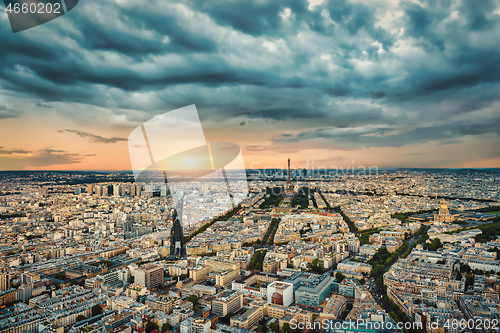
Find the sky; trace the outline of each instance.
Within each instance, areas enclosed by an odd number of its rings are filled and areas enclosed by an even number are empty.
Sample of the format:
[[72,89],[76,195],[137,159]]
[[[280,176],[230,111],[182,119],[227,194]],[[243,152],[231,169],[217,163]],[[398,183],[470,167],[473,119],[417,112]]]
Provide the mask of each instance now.
[[289,157],[294,167],[458,167],[500,167],[500,42],[500,1],[481,0],[395,1],[391,0],[299,1],[262,0],[250,1],[223,0],[147,1],[117,0],[83,0],[70,12],[52,22],[13,34],[3,6],[0,11],[0,170],[127,170],[131,168],[127,139],[132,130],[155,116],[192,104],[196,105],[207,142],[230,142],[240,145],[246,168],[285,167]]

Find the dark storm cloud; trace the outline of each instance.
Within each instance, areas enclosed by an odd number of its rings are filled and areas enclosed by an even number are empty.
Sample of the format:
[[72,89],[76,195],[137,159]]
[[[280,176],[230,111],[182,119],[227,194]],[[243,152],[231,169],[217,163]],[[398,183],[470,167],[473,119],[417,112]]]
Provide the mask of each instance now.
[[313,109],[309,107],[304,107],[302,108],[287,108],[267,109],[261,110],[254,112],[240,113],[239,116],[245,116],[249,118],[263,118],[272,120],[283,121],[293,119],[319,118],[327,116],[326,114],[318,110]]
[[[133,6],[111,7],[104,3],[95,3],[82,9],[86,15],[79,15],[75,18],[74,23],[78,29],[75,33],[68,33],[73,38],[84,48],[92,50],[106,50],[118,52],[127,56],[140,58],[153,54],[201,52],[216,52],[216,43],[211,39],[191,33],[179,25],[180,18],[167,11],[154,11],[155,3],[148,6],[138,3]],[[123,24],[112,24],[96,25],[92,13],[98,12],[102,15],[106,15],[115,22],[119,22]]]
[[[251,85],[278,88],[290,87],[295,88],[301,88],[307,86],[306,80],[295,76],[286,77],[260,70],[250,70],[243,68],[236,68],[217,58],[197,59],[188,59],[183,65],[161,68],[151,74],[134,71],[127,66],[119,67],[112,63],[101,65],[91,66],[82,59],[78,60],[74,58],[71,50],[44,45],[42,41],[30,41],[33,52],[28,51],[27,40],[22,40],[24,36],[12,35],[7,35],[4,41],[2,50],[10,50],[9,52],[0,50],[0,60],[4,57],[6,65],[0,68],[0,77],[6,81],[6,88],[24,92],[52,101],[94,101],[99,93],[96,85],[118,88],[126,91],[149,90],[156,90],[170,86],[196,83],[197,84],[212,87],[224,85]],[[37,75],[34,78],[19,74],[21,67]],[[117,32],[114,41],[126,37]],[[114,51],[122,54],[123,50],[117,46]],[[145,56],[150,54],[147,49],[142,49]],[[12,56],[13,53],[18,53],[19,57]],[[95,89],[90,89],[93,84]]]
[[[466,0],[458,1],[430,1],[425,7],[417,3],[406,1],[401,3],[401,8],[405,11],[404,20],[405,36],[415,38],[422,47],[433,57],[432,61],[442,62],[442,66],[419,66],[411,71],[408,81],[413,89],[403,93],[406,95],[414,94],[420,96],[439,91],[450,91],[450,95],[455,90],[492,82],[497,83],[500,79],[500,54],[498,45],[491,43],[491,37],[500,31],[500,15],[493,13],[498,4],[488,0],[479,2]],[[450,19],[454,14],[458,16],[454,19]],[[402,92],[397,90],[396,95]]]
[[436,8],[431,12],[420,5],[420,4],[408,1],[405,1],[400,4],[404,11],[406,23],[405,28],[406,29],[405,33],[409,36],[416,38],[422,38],[425,43],[428,42],[442,50],[444,46],[444,40],[437,35],[434,29],[447,15],[441,15],[442,11],[436,11]]
[[[217,52],[216,43],[207,37],[199,36],[179,26],[180,19],[165,11],[159,12],[152,10],[155,6],[110,7],[102,3],[83,6],[72,20],[75,29],[61,29],[57,33],[76,42],[84,50],[104,50],[132,57],[139,63],[146,58],[158,54],[181,54],[186,57],[185,65],[161,67],[152,75],[131,70],[128,65],[117,68],[113,62],[105,66],[91,66],[82,59],[75,58],[75,51],[68,47],[45,44],[42,40],[36,41],[23,36],[4,33],[3,46],[4,53],[0,51],[0,59],[5,56],[10,64],[0,71],[0,75],[8,82],[7,87],[11,89],[25,91],[49,100],[75,99],[79,102],[89,98],[88,85],[102,85],[119,88],[127,91],[157,89],[164,86],[194,83],[209,86],[232,85],[252,85],[276,88],[302,88],[312,84],[332,95],[339,96],[347,95],[349,91],[342,84],[318,83],[293,75],[265,70],[250,69],[230,65],[217,54],[206,58],[189,59],[196,53]],[[238,2],[236,6],[249,7],[261,17],[271,15],[257,20],[263,24],[262,29],[266,26],[263,22],[275,22],[280,20],[279,13],[283,8],[291,8],[297,16],[307,10],[307,2],[299,2],[287,6],[269,1],[266,6],[255,3]],[[216,11],[222,12],[226,10],[236,11],[228,7],[234,6],[222,2],[217,5],[211,4],[207,11],[217,20]],[[38,76],[39,80],[18,75],[19,68],[24,66]],[[96,24],[94,15],[95,11],[108,16],[109,23]],[[294,60],[298,65],[309,62],[305,55],[298,54]],[[357,11],[342,14],[342,18],[346,20],[349,15],[359,15]],[[203,10],[207,5],[197,5],[192,10]],[[364,22],[357,22],[364,27],[368,25]],[[65,87],[62,91],[56,88],[61,85]],[[358,28],[350,27],[352,33]],[[163,38],[167,38],[169,42],[163,43]],[[282,33],[286,35],[287,30],[283,28]],[[243,13],[240,8],[240,15],[248,15]],[[274,28],[278,27],[277,23],[273,23]],[[8,23],[4,20],[3,27]],[[356,22],[361,20],[355,17]]]
[[53,108],[53,107],[47,104],[41,103],[37,103],[36,106],[46,108]]
[[96,135],[86,132],[75,130],[66,129],[63,131],[58,131],[61,133],[67,132],[72,133],[74,133],[81,137],[88,138],[97,143],[115,143],[121,141],[127,141],[127,139],[125,138],[121,138],[115,137],[107,138],[97,135]]
[[[301,106],[266,109],[236,113],[239,116],[244,116],[250,119],[261,119],[265,121],[274,122],[305,121],[305,120],[326,125],[334,126],[338,128],[357,127],[366,125],[383,124],[393,121],[395,117],[390,115],[386,115],[380,107],[368,105],[366,106],[361,106],[351,103],[347,103],[341,106],[326,106],[320,103],[316,103],[313,105],[305,105]],[[404,116],[399,117],[404,119]]]
[[375,40],[380,42],[385,50],[387,51],[393,42],[392,36],[384,29],[376,26],[375,8],[361,3],[353,3],[341,0],[326,1],[325,6],[328,10],[330,17],[339,25],[346,29],[350,35],[356,35],[362,28]]
[[480,30],[492,28],[496,24],[499,22],[498,14],[494,16],[493,12],[498,8],[498,2],[491,0],[486,0],[478,2],[473,0],[463,0],[461,3],[462,10],[469,26],[473,30]]
[[294,1],[290,2],[285,0],[265,1],[252,2],[250,1],[238,1],[224,0],[206,1],[200,0],[198,1],[192,1],[193,7],[209,15],[218,23],[222,25],[228,26],[244,33],[256,36],[266,35],[281,34],[282,30],[280,15],[286,8],[290,8],[297,16],[301,17],[308,12],[308,1],[304,0]]
[[[117,116],[123,115],[134,124],[162,111],[196,103],[202,120],[225,121],[256,128],[263,122],[275,123],[277,135],[285,133],[280,139],[287,141],[321,138],[349,141],[351,146],[400,146],[431,140],[453,140],[464,135],[499,134],[484,123],[497,106],[500,77],[500,49],[497,40],[500,29],[499,3],[492,1],[444,0],[419,3],[404,1],[397,3],[330,0],[309,8],[309,2],[304,0],[233,1],[227,0],[151,1],[146,4],[126,0],[118,2],[83,2],[69,14],[39,28],[48,33],[38,35],[27,33],[12,34],[5,16],[0,16],[0,37],[2,41],[0,52],[0,87],[13,95],[42,100],[36,106],[43,107],[54,101],[63,102],[54,106],[54,112],[63,112],[65,102],[87,104],[110,109]],[[75,130],[66,130],[97,142],[118,142],[124,138],[106,138]],[[0,107],[0,119],[18,117],[14,110]],[[476,112],[467,124],[452,117]],[[290,128],[302,128],[301,134],[287,137]],[[142,110],[145,114],[130,114],[127,110]],[[335,130],[343,130],[341,138]]]
[[332,35],[336,25],[330,27],[325,24],[321,14],[322,9],[326,9],[335,23],[344,28],[352,35],[357,34],[360,29],[364,29],[376,40],[381,42],[386,48],[392,44],[392,38],[385,30],[376,26],[375,9],[360,3],[352,3],[340,0],[333,0],[309,10],[309,2],[305,0],[288,1],[284,0],[264,1],[253,2],[247,1],[217,0],[213,1],[196,0],[191,2],[195,9],[208,14],[218,23],[254,36],[285,36],[299,31],[290,26],[285,29],[281,18],[288,9],[297,23],[307,25],[309,29],[327,35]]
[[362,147],[400,147],[408,145],[438,140],[448,140],[459,137],[468,136],[474,136],[486,134],[499,134],[500,124],[500,119],[496,119],[492,121],[478,124],[462,123],[452,123],[429,127],[420,127],[400,133],[394,134],[388,133],[387,129],[372,128],[351,130],[352,129],[323,128],[302,132],[294,136],[283,136],[275,141],[280,142],[297,142],[305,140],[323,139],[329,140],[334,144],[341,146],[344,142],[350,144],[354,143]]

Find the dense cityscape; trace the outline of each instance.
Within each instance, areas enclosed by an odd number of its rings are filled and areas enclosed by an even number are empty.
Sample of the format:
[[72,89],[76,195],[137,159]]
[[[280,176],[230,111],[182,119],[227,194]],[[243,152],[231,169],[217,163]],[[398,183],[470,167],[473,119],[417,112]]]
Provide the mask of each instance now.
[[500,0],[93,0],[3,0],[0,10],[0,333],[500,333],[500,42]]
[[0,174],[0,239],[2,255],[0,273],[0,332],[179,332],[184,333],[309,332],[489,332],[498,331],[500,279],[500,173],[496,170],[403,169],[381,170],[368,175],[363,173],[340,174],[332,171],[271,169],[248,172],[248,191],[244,197],[218,196],[217,183],[191,181],[184,184],[184,191],[194,196],[179,203],[173,201],[168,184],[160,182],[136,183],[129,172],[52,172],[48,171],[4,172]]

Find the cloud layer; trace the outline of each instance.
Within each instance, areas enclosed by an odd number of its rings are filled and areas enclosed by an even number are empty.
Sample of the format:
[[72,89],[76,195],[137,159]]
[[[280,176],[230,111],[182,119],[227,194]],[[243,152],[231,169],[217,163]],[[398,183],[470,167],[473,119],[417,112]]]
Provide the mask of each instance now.
[[92,134],[87,132],[77,130],[65,129],[64,131],[60,131],[60,133],[64,133],[65,132],[77,134],[79,136],[84,138],[88,138],[97,143],[115,143],[119,141],[127,141],[127,139],[125,138],[121,138],[115,137],[107,138],[97,135]]
[[[33,153],[22,150],[10,150],[6,151],[0,148],[0,170],[11,170],[39,168],[43,168],[58,165],[74,164],[81,162],[83,156],[81,156],[63,151],[50,148],[45,148]],[[14,154],[19,156],[8,156]]]
[[[463,0],[413,1],[358,1],[326,0],[316,5],[302,0],[233,1],[227,0],[150,1],[146,4],[130,0],[98,2],[85,1],[65,16],[28,32],[12,34],[5,14],[0,16],[0,36],[2,43],[0,54],[0,90],[10,101],[0,106],[0,119],[19,117],[27,100],[36,110],[74,119],[76,128],[80,123],[107,122],[112,126],[133,127],[157,114],[195,103],[210,135],[227,135],[227,141],[240,142],[252,154],[268,150],[282,151],[320,149],[353,151],[373,147],[405,147],[432,142],[443,144],[460,143],[466,137],[484,138],[488,145],[498,141],[499,114],[500,47],[497,41],[500,30],[499,2]],[[79,130],[61,129],[97,143],[115,143],[125,140],[121,134],[107,138]]]

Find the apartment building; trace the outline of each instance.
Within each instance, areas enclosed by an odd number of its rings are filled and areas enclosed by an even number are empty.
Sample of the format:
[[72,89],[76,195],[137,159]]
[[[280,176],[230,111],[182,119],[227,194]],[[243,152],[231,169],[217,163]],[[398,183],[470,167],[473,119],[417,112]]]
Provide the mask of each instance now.
[[212,311],[216,314],[222,317],[226,316],[229,313],[235,313],[240,310],[243,306],[243,294],[233,290],[229,290],[219,294],[212,302]]
[[174,302],[171,296],[158,294],[154,294],[148,295],[144,303],[154,311],[160,311],[165,313],[168,314],[172,313],[174,305]]
[[164,271],[162,267],[154,265],[147,265],[147,266],[136,269],[134,273],[135,279],[134,283],[145,285],[149,289],[155,288],[159,286],[159,285],[163,283],[164,275]]
[[256,306],[251,308],[241,315],[239,316],[233,316],[230,321],[231,326],[246,329],[250,329],[257,324],[259,320],[263,318],[263,306]]
[[231,282],[236,279],[240,276],[240,272],[238,268],[234,270],[225,270],[214,272],[208,273],[211,277],[215,278],[216,282],[216,286],[224,287],[228,288],[227,287],[231,286]]

